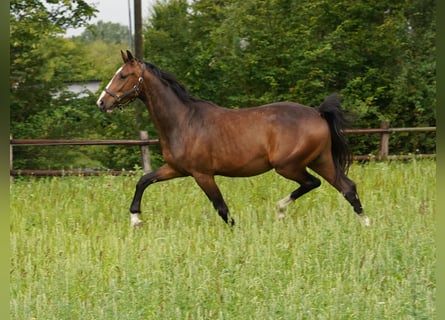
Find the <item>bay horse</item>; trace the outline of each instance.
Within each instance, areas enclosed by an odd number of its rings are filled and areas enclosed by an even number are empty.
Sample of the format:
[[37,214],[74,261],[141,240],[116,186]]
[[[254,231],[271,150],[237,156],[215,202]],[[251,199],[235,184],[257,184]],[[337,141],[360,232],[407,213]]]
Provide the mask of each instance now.
[[174,76],[150,63],[134,58],[129,50],[120,53],[124,63],[116,72],[97,100],[97,106],[101,111],[109,113],[116,107],[120,107],[138,98],[144,102],[157,131],[165,164],[154,171],[144,174],[137,183],[130,209],[131,226],[138,226],[143,222],[140,218],[142,196],[146,188],[153,183],[180,177],[192,176],[211,202],[221,218],[230,226],[234,226],[234,219],[230,216],[228,207],[214,179],[216,175],[232,177],[247,177],[257,175],[273,169],[280,175],[298,183],[299,187],[277,203],[276,209],[283,217],[286,206],[321,184],[320,180],[308,172],[307,168],[311,169],[340,191],[364,223],[368,224],[369,220],[364,214],[355,183],[345,175],[351,162],[351,156],[341,130],[345,124],[345,119],[336,96],[331,94],[317,109],[292,102],[278,102],[256,107],[235,110],[218,106],[211,102],[199,99],[191,95],[187,90]]

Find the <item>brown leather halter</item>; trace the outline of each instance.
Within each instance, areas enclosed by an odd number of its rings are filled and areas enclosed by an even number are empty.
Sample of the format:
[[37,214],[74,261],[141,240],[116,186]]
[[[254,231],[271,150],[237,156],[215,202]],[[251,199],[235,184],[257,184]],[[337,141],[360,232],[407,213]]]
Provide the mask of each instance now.
[[[143,81],[143,75],[146,69],[146,67],[145,63],[142,63],[142,69],[141,74],[136,85],[130,90],[120,95],[115,93],[111,91],[107,88],[105,88],[105,92],[112,96],[116,100],[117,104],[117,107],[122,107],[130,103],[136,99],[138,97],[139,93],[140,87]],[[134,94],[134,96],[124,103],[120,103],[123,99],[132,94]]]

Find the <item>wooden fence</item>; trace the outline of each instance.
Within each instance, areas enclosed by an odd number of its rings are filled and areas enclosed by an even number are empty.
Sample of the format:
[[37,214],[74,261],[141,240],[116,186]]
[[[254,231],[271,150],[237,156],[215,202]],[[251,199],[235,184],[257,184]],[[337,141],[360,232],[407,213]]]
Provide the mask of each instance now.
[[[117,171],[115,170],[101,171],[80,169],[76,170],[41,170],[23,169],[15,170],[13,167],[13,146],[34,146],[38,145],[43,146],[78,145],[116,145],[137,146],[141,146],[141,155],[144,172],[152,171],[149,158],[148,146],[160,144],[158,139],[149,139],[146,131],[141,131],[140,140],[64,140],[60,139],[56,140],[48,139],[14,139],[10,136],[10,176],[24,175],[45,176],[82,175],[86,176],[103,174],[105,173],[113,175],[121,175],[129,171]],[[380,140],[379,150],[377,155],[354,155],[354,160],[369,160],[406,159],[414,157],[424,158],[425,157],[435,157],[435,154],[396,155],[389,155],[389,138],[390,134],[398,132],[436,132],[436,127],[395,128],[390,128],[388,122],[383,122],[380,128],[370,129],[350,129],[344,130],[344,134],[380,134]]]

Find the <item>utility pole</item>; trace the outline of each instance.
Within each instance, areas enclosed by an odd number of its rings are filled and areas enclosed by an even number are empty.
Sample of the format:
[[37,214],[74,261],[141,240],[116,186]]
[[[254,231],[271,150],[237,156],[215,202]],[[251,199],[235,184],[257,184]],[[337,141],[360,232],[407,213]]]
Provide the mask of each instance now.
[[[135,56],[140,59],[144,60],[143,46],[142,27],[142,9],[141,0],[134,0],[134,27],[135,33],[134,38],[135,52]],[[147,140],[149,139],[147,130],[146,132],[142,127],[143,125],[143,114],[144,104],[140,100],[136,100],[135,106],[136,116],[136,125],[139,132],[142,140],[146,139]],[[145,173],[152,171],[148,146],[141,146],[141,159],[143,168]]]
[[[144,60],[143,54],[142,31],[142,17],[141,0],[134,0],[134,22],[135,26],[134,28],[135,32],[134,36],[135,52],[135,57]],[[143,120],[142,116],[144,105],[137,99],[135,104],[136,116],[136,126],[138,131],[142,131],[142,126]]]
[[143,56],[143,49],[142,28],[142,9],[141,0],[134,0],[134,11],[135,33],[135,54],[137,58],[141,59],[145,58]]

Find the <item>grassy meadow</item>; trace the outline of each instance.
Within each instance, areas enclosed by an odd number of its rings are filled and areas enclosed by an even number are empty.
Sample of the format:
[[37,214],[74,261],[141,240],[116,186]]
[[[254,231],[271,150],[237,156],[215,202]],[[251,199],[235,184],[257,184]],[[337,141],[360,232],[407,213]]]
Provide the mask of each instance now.
[[252,178],[216,178],[237,224],[232,232],[223,222],[192,178],[178,179],[152,185],[145,192],[142,205],[144,225],[136,230],[130,227],[128,210],[139,174],[128,176],[73,177],[16,179],[10,188],[10,234],[11,256],[10,287],[10,319],[30,320],[77,319],[256,319],[435,319],[435,271],[436,251],[435,238],[436,162],[432,160],[414,160],[405,162],[374,162],[352,165],[349,175],[357,184],[364,208],[371,220],[371,227],[362,226],[347,201],[326,182],[291,205],[284,220],[279,220],[274,210],[276,202],[296,188],[296,184],[271,172]]

